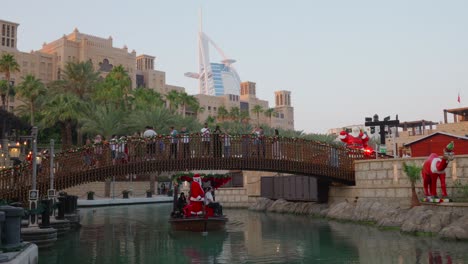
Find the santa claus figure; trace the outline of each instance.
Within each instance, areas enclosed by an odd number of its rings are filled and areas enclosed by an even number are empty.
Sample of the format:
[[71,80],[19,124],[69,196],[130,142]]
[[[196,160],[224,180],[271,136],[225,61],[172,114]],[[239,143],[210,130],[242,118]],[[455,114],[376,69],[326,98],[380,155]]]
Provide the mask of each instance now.
[[195,215],[199,215],[203,214],[204,192],[202,188],[202,182],[201,178],[199,174],[195,174],[193,177],[193,180],[191,184],[190,193],[190,202],[186,207],[184,210],[186,214],[186,216]]
[[428,197],[432,196],[433,197],[437,197],[437,180],[440,179],[441,184],[442,196],[447,198],[446,184],[445,180],[446,176],[445,171],[450,161],[453,160],[453,153],[454,143],[452,142],[448,144],[444,151],[444,155],[441,157],[435,153],[432,153],[426,160],[423,165],[422,172],[423,183],[425,195]]
[[339,139],[343,142],[347,144],[347,147],[355,149],[364,149],[368,148],[367,142],[369,141],[369,138],[366,133],[364,133],[357,127],[353,127],[351,133],[348,133],[348,132],[344,130],[340,132]]

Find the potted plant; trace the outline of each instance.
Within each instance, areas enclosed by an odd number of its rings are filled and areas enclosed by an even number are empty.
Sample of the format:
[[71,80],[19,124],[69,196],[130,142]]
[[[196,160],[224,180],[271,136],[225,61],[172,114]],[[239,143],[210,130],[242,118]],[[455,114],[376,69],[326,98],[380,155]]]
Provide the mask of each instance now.
[[94,200],[94,196],[95,192],[93,191],[88,191],[87,194],[87,200]]
[[403,163],[403,170],[406,174],[407,175],[411,185],[412,196],[411,207],[420,206],[421,204],[417,196],[417,195],[415,188],[415,182],[421,178],[421,173],[422,167],[417,165],[411,164],[409,165],[404,162]]
[[151,198],[152,196],[152,192],[149,188],[147,191],[146,189],[146,196],[147,198]]
[[130,191],[128,190],[123,190],[122,193],[124,199],[128,199],[129,197],[129,195]]

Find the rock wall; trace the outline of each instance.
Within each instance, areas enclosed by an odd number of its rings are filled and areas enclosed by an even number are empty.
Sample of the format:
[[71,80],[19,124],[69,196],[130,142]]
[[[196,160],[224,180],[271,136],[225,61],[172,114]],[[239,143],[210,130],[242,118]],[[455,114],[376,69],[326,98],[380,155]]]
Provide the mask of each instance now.
[[339,220],[371,223],[381,227],[387,227],[400,228],[401,231],[409,233],[416,233],[423,232],[438,236],[442,238],[461,240],[468,240],[468,204],[428,205],[419,206],[409,209],[405,209],[376,201],[364,201],[342,202],[333,204],[329,206],[325,204],[288,202],[282,199],[274,201],[265,198],[261,198],[248,209],[258,211],[301,214],[326,217]]

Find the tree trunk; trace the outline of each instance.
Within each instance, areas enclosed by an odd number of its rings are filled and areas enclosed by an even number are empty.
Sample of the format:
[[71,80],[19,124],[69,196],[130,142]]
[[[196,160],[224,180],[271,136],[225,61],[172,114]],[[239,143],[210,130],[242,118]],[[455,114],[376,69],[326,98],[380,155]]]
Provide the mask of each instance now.
[[1,96],[2,104],[2,108],[3,110],[7,110],[6,107],[6,94],[2,94]]
[[412,195],[411,207],[420,206],[421,204],[418,198],[415,188],[414,184],[413,183],[411,187]]
[[61,132],[61,137],[62,151],[66,150],[68,148],[67,143],[67,136],[66,127],[65,123],[60,122]]
[[66,142],[67,148],[71,147],[73,143],[72,140],[72,124],[71,120],[67,120],[65,125],[66,127]]
[[152,193],[152,194],[156,194],[155,191],[155,173],[150,173],[150,188],[149,188]]
[[31,116],[31,126],[34,126],[34,107],[33,103],[34,103],[31,99],[31,114],[30,112]]

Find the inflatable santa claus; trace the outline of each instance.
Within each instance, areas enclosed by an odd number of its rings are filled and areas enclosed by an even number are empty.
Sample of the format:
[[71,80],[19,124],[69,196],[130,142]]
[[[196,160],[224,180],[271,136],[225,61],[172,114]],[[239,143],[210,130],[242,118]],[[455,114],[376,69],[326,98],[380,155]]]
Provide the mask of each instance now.
[[423,183],[425,195],[428,197],[432,196],[435,197],[437,196],[437,180],[440,179],[441,184],[442,196],[447,198],[446,184],[445,180],[446,176],[445,171],[450,161],[453,160],[453,151],[454,145],[453,141],[449,144],[448,144],[444,151],[444,156],[440,157],[436,153],[432,153],[426,160],[423,165],[422,172]]
[[367,142],[369,141],[369,138],[366,133],[364,133],[357,127],[353,127],[351,133],[348,133],[348,132],[344,130],[340,132],[339,139],[343,142],[347,144],[347,147],[355,149],[363,149],[363,150],[368,148]]
[[204,193],[202,186],[202,182],[201,178],[199,174],[195,174],[193,177],[193,180],[191,184],[190,193],[190,199],[189,197],[190,203],[184,209],[186,216],[197,215],[202,215],[203,213]]

